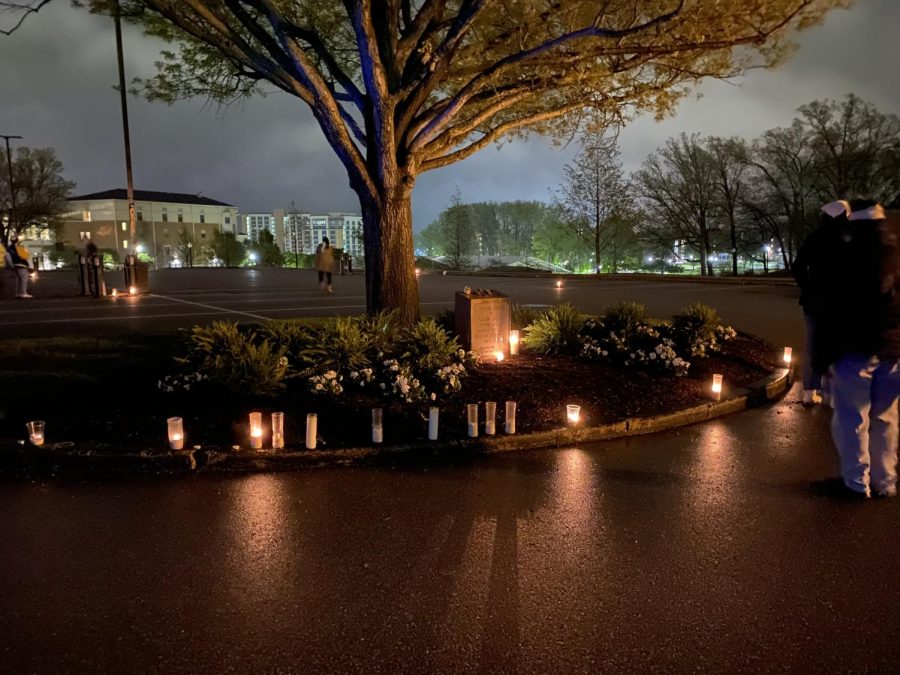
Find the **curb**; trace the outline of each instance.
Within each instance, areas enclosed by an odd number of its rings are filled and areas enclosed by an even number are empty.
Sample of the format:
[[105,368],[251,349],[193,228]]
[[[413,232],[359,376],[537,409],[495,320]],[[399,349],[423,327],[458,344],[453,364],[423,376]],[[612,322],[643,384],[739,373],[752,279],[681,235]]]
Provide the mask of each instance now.
[[426,441],[394,446],[304,451],[232,451],[213,446],[197,447],[183,452],[151,451],[106,453],[82,448],[71,442],[62,442],[40,447],[18,445],[15,453],[3,453],[8,459],[12,454],[19,459],[19,465],[59,469],[86,469],[99,471],[168,474],[219,472],[241,473],[268,472],[360,465],[412,459],[451,460],[509,452],[546,449],[655,433],[715,419],[774,401],[786,393],[793,381],[792,368],[778,370],[745,388],[734,390],[730,398],[652,417],[632,418],[617,422],[585,428],[564,428],[528,434],[504,435],[437,443]]
[[[578,274],[568,273],[559,273],[538,271],[527,273],[446,270],[446,276],[518,278],[538,278],[561,279],[576,281],[654,281],[678,283],[722,284],[796,287],[796,281],[791,277],[768,277],[761,275],[704,277],[684,274],[625,273]],[[427,269],[420,272],[424,275],[435,276],[442,276],[445,270],[431,270]]]

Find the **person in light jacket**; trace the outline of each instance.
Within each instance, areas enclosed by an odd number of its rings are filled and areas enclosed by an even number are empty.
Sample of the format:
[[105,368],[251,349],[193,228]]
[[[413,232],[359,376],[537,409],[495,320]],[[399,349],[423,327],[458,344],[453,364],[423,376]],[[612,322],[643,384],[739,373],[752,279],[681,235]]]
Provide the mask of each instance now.
[[15,272],[16,276],[16,298],[25,299],[34,297],[28,293],[28,284],[31,272],[32,263],[29,252],[23,245],[19,244],[18,235],[14,234],[9,237],[9,245],[6,250],[5,257],[5,262],[7,267]]
[[335,263],[334,256],[334,251],[330,244],[328,237],[323,237],[322,241],[318,246],[316,250],[315,263],[318,274],[320,288],[330,293],[333,291],[332,284],[332,275]]

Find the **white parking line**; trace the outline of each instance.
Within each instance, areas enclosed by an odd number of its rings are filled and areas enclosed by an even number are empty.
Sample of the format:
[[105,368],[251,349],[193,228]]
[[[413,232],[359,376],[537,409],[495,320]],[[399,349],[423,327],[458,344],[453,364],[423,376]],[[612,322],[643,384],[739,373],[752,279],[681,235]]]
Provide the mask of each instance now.
[[216,310],[223,313],[232,313],[251,317],[260,320],[267,321],[271,318],[252,313],[219,307],[213,305],[185,300],[157,294],[150,294],[149,297],[157,297],[180,303]]

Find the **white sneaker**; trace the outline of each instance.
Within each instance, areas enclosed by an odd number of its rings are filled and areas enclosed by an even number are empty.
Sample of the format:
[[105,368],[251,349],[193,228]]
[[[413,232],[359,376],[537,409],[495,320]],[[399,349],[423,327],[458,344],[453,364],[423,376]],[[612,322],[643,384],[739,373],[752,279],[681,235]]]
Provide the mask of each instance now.
[[821,396],[817,390],[803,390],[801,399],[801,403],[805,406],[820,405],[823,401]]
[[327,290],[328,293],[332,293],[333,291],[333,289],[331,285],[328,285]]
[[16,296],[17,298],[24,299],[29,299],[34,297],[30,294],[26,294],[28,293],[24,294],[21,294]]

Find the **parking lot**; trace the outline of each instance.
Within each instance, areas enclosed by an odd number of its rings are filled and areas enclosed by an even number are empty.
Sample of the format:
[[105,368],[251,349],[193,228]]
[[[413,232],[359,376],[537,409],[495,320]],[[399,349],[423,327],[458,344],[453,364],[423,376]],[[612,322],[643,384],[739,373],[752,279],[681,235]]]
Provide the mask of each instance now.
[[[41,272],[35,283],[32,300],[3,299],[0,303],[0,337],[23,337],[67,334],[102,335],[166,330],[219,320],[256,322],[301,317],[350,315],[365,312],[365,288],[363,274],[334,276],[334,293],[322,293],[313,270],[267,269],[193,269],[152,271],[149,293],[134,298],[124,294],[124,281],[120,272],[108,272],[106,279],[108,288],[119,287],[120,297],[96,299],[83,297],[74,271]],[[705,283],[678,278],[665,280],[579,277],[562,279],[558,288],[557,279],[545,277],[502,277],[424,274],[419,278],[422,314],[431,315],[453,307],[455,291],[468,287],[496,289],[509,295],[515,304],[545,306],[569,301],[585,312],[597,313],[614,302],[629,300],[644,303],[654,316],[666,317],[693,302],[701,301],[717,308],[724,318],[742,330],[761,332],[777,343],[798,344],[803,331],[794,287],[782,285],[736,285],[732,283]]]

